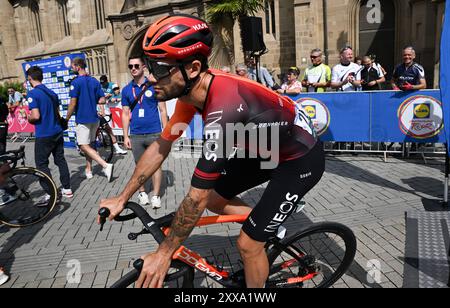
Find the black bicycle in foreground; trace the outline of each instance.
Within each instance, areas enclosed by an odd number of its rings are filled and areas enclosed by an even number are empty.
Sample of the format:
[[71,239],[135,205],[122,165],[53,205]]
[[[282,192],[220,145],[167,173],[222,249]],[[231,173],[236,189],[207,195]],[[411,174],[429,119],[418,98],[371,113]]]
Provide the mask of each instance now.
[[[47,218],[53,210],[57,202],[57,188],[55,183],[49,176],[35,168],[25,166],[25,145],[16,150],[7,152],[0,156],[0,165],[9,164],[11,170],[5,175],[4,180],[0,185],[0,224],[4,224],[13,227],[23,227],[35,224]],[[17,167],[18,161],[21,161],[21,167]]]

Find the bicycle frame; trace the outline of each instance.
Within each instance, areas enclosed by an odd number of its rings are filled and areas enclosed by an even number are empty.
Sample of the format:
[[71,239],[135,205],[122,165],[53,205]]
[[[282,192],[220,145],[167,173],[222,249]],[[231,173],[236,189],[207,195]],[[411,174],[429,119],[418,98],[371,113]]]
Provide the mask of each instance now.
[[[240,271],[233,275],[229,272],[223,270],[219,270],[216,266],[210,264],[200,255],[182,245],[175,253],[172,260],[178,260],[186,264],[195,270],[202,272],[223,286],[229,288],[237,288],[242,287],[241,281],[234,281],[238,278],[242,278],[242,282],[244,277],[243,272]],[[203,217],[197,222],[196,227],[212,225],[220,223],[241,223],[245,222],[249,215],[226,215],[224,216],[215,216]],[[166,237],[169,233],[171,228],[162,228]]]

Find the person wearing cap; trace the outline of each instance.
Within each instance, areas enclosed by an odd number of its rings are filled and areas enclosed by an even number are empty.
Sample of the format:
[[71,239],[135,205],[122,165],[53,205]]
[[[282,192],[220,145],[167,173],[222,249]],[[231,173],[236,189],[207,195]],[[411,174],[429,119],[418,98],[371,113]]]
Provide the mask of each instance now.
[[100,78],[101,87],[105,94],[105,97],[107,100],[112,96],[113,92],[113,83],[108,81],[108,77],[106,75],[102,75]]
[[113,91],[113,93],[108,103],[109,107],[116,108],[121,106],[122,97],[121,92],[120,86],[116,84],[114,84],[112,89]]
[[281,89],[277,90],[278,93],[288,95],[297,95],[301,93],[302,91],[302,85],[300,81],[298,81],[298,78],[300,74],[300,69],[296,67],[291,67],[288,71],[287,76],[287,80],[281,87]]
[[[150,178],[170,154],[173,144],[187,129],[197,113],[202,113],[205,140],[202,155],[193,171],[193,176],[165,238],[154,252],[142,257],[143,266],[136,287],[163,287],[164,279],[179,248],[189,236],[206,209],[220,215],[241,215],[247,217],[237,240],[237,247],[244,265],[245,283],[248,288],[263,288],[269,275],[269,261],[265,249],[267,240],[275,236],[284,237],[279,227],[294,211],[298,203],[319,181],[325,171],[325,159],[323,145],[318,139],[311,121],[305,112],[296,108],[292,100],[250,80],[208,68],[208,60],[213,46],[213,33],[206,22],[194,16],[178,14],[161,18],[149,27],[143,39],[143,50],[150,75],[148,79],[153,87],[155,99],[162,102],[178,97],[175,112],[159,138],[149,146],[138,163],[132,177],[120,195],[101,202],[100,207],[109,209],[111,220],[123,211],[128,201],[145,181]],[[237,197],[243,193],[264,183],[268,183],[264,193],[254,209]],[[258,136],[271,132],[270,144],[238,137],[249,133],[249,127]],[[267,158],[267,146],[273,150]],[[139,59],[136,63],[139,69],[143,64]]]

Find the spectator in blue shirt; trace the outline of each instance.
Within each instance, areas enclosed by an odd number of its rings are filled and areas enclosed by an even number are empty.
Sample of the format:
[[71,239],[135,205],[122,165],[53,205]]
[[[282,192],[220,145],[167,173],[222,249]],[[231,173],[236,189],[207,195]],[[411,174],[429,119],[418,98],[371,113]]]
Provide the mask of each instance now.
[[[123,113],[122,118],[125,146],[132,150],[136,163],[138,162],[145,151],[152,143],[158,139],[162,131],[162,128],[166,126],[168,120],[165,102],[159,102],[155,99],[153,87],[147,87],[148,81],[144,74],[145,65],[143,59],[139,57],[131,57],[129,60],[129,68],[133,79],[122,91],[122,99]],[[161,207],[160,191],[163,174],[161,167],[152,177],[154,191],[151,201],[152,207],[156,209]],[[150,201],[143,185],[139,190],[139,203],[146,206]],[[130,107],[139,97],[143,90],[145,91],[131,113]],[[129,129],[131,125],[131,139],[129,135]]]
[[419,64],[415,62],[416,57],[416,53],[414,47],[407,47],[402,51],[403,63],[398,65],[394,70],[393,77],[391,83],[393,89],[398,90],[407,91],[422,90],[427,88],[427,83],[425,77],[425,71],[423,67]]
[[[72,198],[73,194],[70,183],[70,176],[69,169],[64,154],[64,143],[63,130],[60,124],[59,105],[59,100],[58,95],[42,84],[43,76],[43,72],[40,67],[34,66],[27,70],[27,78],[33,88],[28,94],[28,102],[31,113],[28,118],[28,122],[35,125],[35,133],[36,137],[35,146],[35,163],[37,168],[51,177],[49,166],[49,158],[52,153],[55,165],[58,167],[60,174],[60,180],[63,187],[62,192],[63,197]],[[50,199],[50,195],[46,195],[44,199],[45,204]]]
[[86,70],[87,66],[85,60],[81,58],[75,58],[72,62],[72,70],[79,75],[72,81],[70,91],[71,102],[68,109],[67,120],[75,113],[77,126],[76,130],[77,140],[81,150],[86,154],[86,178],[89,179],[93,178],[92,169],[92,160],[95,160],[98,164],[102,166],[104,173],[111,183],[113,172],[113,164],[109,164],[101,158],[101,157],[90,145],[96,138],[96,132],[99,126],[99,118],[97,112],[97,104],[106,104],[105,95],[98,80],[88,75]]

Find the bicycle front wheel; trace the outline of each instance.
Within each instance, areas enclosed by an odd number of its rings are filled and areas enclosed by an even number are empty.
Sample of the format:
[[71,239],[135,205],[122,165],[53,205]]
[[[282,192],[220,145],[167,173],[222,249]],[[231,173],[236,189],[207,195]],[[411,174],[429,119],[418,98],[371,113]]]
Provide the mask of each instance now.
[[57,189],[55,184],[51,178],[44,173],[34,168],[28,167],[22,167],[11,170],[5,182],[0,188],[0,222],[11,227],[25,227],[39,222],[47,218],[54,208],[57,201]]
[[298,287],[311,288],[326,288],[332,286],[347,270],[353,261],[356,251],[356,239],[352,231],[347,227],[337,223],[326,222],[312,225],[290,237],[278,242],[269,249],[268,254],[270,269],[269,278],[265,286],[275,288],[294,288]]
[[102,129],[98,129],[97,132],[96,136],[95,147],[102,159],[109,163],[111,162],[114,154],[112,138],[111,137],[106,131]]

